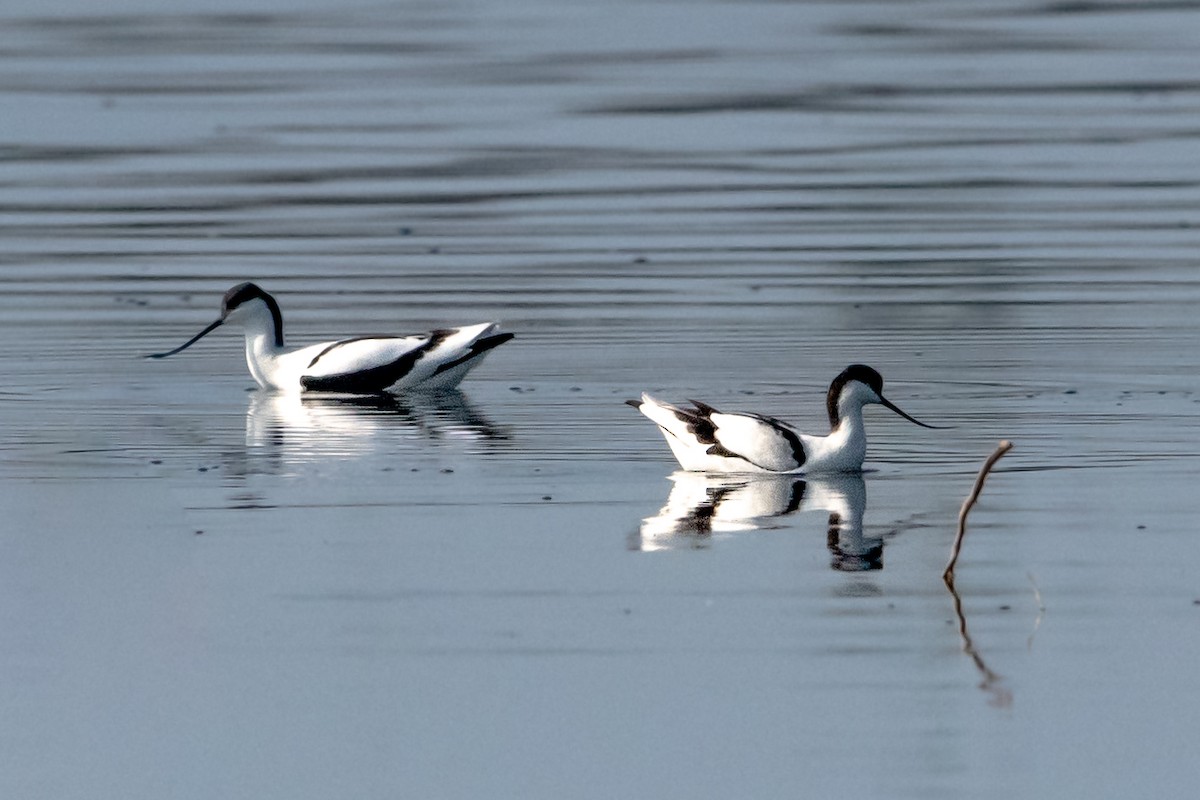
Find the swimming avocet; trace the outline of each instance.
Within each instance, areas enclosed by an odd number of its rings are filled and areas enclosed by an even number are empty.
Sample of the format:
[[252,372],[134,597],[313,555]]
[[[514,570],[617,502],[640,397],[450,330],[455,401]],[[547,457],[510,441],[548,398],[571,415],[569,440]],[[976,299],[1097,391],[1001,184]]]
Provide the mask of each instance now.
[[688,471],[791,473],[861,471],[867,445],[862,414],[863,405],[875,403],[881,404],[913,423],[928,428],[938,427],[919,422],[882,396],[882,379],[878,372],[867,366],[856,364],[848,367],[833,380],[828,391],[826,404],[832,430],[827,436],[814,436],[800,433],[777,419],[755,414],[722,412],[704,403],[689,400],[694,408],[686,409],[661,402],[644,393],[640,400],[627,401],[658,425],[681,466]]
[[250,282],[238,284],[223,295],[221,316],[182,346],[148,358],[164,358],[180,352],[226,322],[242,326],[245,338],[246,357],[251,375],[261,388],[288,391],[319,391],[361,394],[406,390],[437,391],[453,389],[487,352],[514,337],[512,333],[496,333],[496,323],[486,323],[407,336],[369,335],[299,347],[285,347],[282,316],[274,297]]

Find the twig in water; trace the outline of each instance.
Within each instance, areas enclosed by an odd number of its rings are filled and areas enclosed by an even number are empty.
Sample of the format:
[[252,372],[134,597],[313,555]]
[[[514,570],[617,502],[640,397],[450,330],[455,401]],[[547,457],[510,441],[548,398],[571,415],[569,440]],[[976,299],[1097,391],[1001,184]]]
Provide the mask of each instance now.
[[977,477],[972,490],[960,510],[958,521],[958,528],[952,547],[951,557],[943,575],[943,580],[952,587],[954,579],[954,569],[960,553],[963,540],[965,536],[967,516],[977,500],[987,477],[995,463],[1013,447],[1011,442],[1003,440],[983,465]]

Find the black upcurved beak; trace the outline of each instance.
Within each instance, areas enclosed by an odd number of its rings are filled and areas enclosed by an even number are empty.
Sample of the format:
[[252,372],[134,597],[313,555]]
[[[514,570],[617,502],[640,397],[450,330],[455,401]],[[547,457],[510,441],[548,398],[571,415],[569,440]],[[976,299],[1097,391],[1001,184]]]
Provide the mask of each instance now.
[[880,395],[880,403],[907,420],[919,426],[931,429],[944,429],[944,426],[939,426],[931,425],[921,422],[904,412],[897,406],[885,398]]
[[162,353],[148,355],[146,358],[158,359],[168,357],[178,353],[189,347],[203,337],[217,328],[224,322],[223,318],[216,320],[199,333],[182,345],[172,350]]

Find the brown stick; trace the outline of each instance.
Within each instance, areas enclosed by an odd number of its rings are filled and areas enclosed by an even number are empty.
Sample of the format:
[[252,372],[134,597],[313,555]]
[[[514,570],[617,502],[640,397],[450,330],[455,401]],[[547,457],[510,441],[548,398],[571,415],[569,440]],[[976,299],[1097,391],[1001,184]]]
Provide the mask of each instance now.
[[978,474],[971,493],[964,502],[959,512],[957,533],[952,546],[951,556],[943,575],[944,581],[952,587],[954,579],[954,569],[960,553],[963,540],[965,536],[967,516],[979,497],[985,481],[995,463],[1013,447],[1010,441],[1004,440],[999,443],[997,448],[986,461]]

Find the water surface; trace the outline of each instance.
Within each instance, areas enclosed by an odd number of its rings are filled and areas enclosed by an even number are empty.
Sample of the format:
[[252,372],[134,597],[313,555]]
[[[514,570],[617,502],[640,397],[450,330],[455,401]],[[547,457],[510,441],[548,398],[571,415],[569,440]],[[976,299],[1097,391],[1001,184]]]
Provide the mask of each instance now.
[[[148,2],[10,4],[0,27],[0,240],[1,494],[8,522],[0,536],[0,790],[8,797],[978,797],[1189,797],[1200,774],[1193,752],[1200,645],[1194,487],[1200,471],[1196,244],[1200,18],[1195,3],[546,3],[204,2],[179,11]],[[222,291],[250,278],[279,297],[293,342],[497,319],[515,333],[451,398],[350,402],[278,398],[253,390],[235,334],[224,331],[168,362],[139,359],[180,343],[216,316]],[[880,369],[890,398],[920,419],[954,428],[927,432],[871,407],[869,470],[862,478],[732,483],[679,474],[655,428],[621,402],[642,392],[764,412],[819,430],[827,381],[852,361]],[[998,438],[1015,441],[974,510],[954,598],[940,581],[960,502]]]

